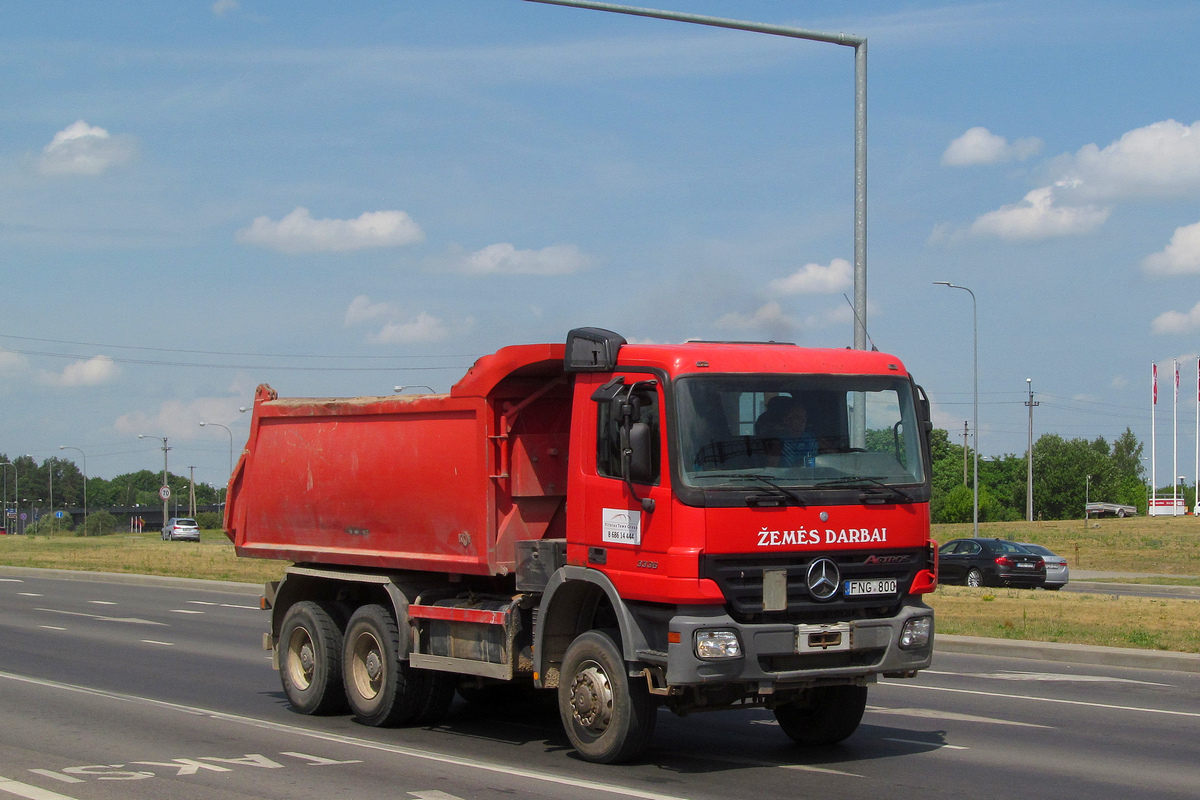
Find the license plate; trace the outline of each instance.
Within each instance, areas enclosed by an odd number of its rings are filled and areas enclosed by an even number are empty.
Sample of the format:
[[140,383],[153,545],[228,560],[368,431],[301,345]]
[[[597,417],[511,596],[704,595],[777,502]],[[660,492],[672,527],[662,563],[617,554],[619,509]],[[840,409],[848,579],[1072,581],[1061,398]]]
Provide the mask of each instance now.
[[1019,568],[1030,569],[1034,569],[1034,564],[1020,562],[1015,565]]
[[897,590],[897,579],[861,579],[859,580],[845,580],[844,585],[844,596],[851,596],[895,594]]

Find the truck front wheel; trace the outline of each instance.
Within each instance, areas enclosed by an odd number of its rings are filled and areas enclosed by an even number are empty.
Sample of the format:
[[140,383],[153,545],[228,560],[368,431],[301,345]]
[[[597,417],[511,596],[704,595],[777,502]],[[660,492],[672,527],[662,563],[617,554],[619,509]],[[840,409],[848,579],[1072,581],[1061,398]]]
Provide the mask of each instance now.
[[292,707],[301,713],[312,715],[333,713],[345,707],[345,697],[342,687],[341,658],[342,634],[330,612],[313,600],[295,603],[286,613],[280,631],[280,672],[283,688]]
[[409,721],[417,714],[425,683],[417,679],[410,667],[399,659],[399,629],[391,613],[381,605],[365,605],[356,610],[347,625],[343,647],[342,664],[346,693],[352,712],[359,722],[376,728],[399,725]]
[[583,759],[598,763],[620,763],[635,759],[647,749],[657,721],[656,704],[644,680],[629,679],[624,659],[612,635],[601,631],[588,631],[574,640],[564,655],[558,692],[559,711],[569,740]]
[[867,695],[867,686],[825,686],[807,690],[801,698],[788,704],[777,707],[774,712],[781,729],[797,743],[810,746],[835,744],[849,737],[857,729],[865,710]]

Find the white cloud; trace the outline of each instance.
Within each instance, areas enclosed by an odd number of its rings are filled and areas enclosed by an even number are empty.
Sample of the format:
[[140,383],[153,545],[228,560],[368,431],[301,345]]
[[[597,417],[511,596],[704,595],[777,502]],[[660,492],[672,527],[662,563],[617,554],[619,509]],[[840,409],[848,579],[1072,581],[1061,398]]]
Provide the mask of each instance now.
[[479,275],[519,275],[552,276],[572,274],[589,268],[595,263],[595,259],[582,253],[573,245],[552,245],[539,250],[528,249],[520,250],[510,243],[497,243],[469,253],[457,245],[451,247],[447,254],[433,263],[447,270]]
[[973,127],[951,142],[942,156],[941,163],[947,166],[962,166],[998,163],[1013,160],[1024,160],[1040,152],[1044,142],[1035,137],[1021,138],[1010,143],[1005,137],[992,133],[985,127]]
[[77,361],[68,364],[61,373],[41,372],[39,378],[44,384],[69,388],[85,386],[93,386],[107,383],[119,376],[120,370],[110,356],[100,355],[87,360]]
[[853,285],[853,266],[846,259],[834,258],[827,267],[814,263],[807,264],[788,277],[772,280],[769,284],[769,289],[773,292],[789,295],[798,294],[827,294],[845,290]]
[[716,325],[720,329],[742,331],[766,331],[772,340],[784,340],[792,338],[799,325],[798,321],[784,313],[780,304],[775,301],[769,301],[750,314],[732,313],[725,314],[717,320]]
[[222,16],[230,12],[239,11],[241,7],[238,0],[215,0],[212,6],[212,12],[218,16]]
[[1088,144],[1071,156],[1064,157],[1054,162],[1085,197],[1100,198],[1190,196],[1200,192],[1200,121],[1188,126],[1170,119],[1124,133],[1121,138],[1102,149],[1095,144]]
[[386,302],[372,303],[367,295],[360,295],[351,302],[347,309],[344,322],[344,327],[351,327],[377,318],[393,316],[399,312],[394,306]]
[[13,375],[25,371],[28,365],[27,359],[21,354],[0,348],[0,375]]
[[1111,213],[1111,209],[1092,206],[1055,206],[1054,187],[1043,187],[1029,192],[1022,201],[984,214],[977,218],[969,229],[970,234],[978,236],[993,236],[1008,240],[1035,240],[1060,236],[1081,235],[1093,232],[1105,222]]
[[1186,334],[1200,330],[1200,302],[1189,311],[1185,313],[1173,310],[1162,313],[1153,320],[1151,327],[1153,333],[1165,335]]
[[1169,243],[1163,251],[1152,254],[1143,259],[1142,266],[1149,273],[1163,275],[1180,275],[1200,273],[1200,222],[1182,227],[1176,229]]
[[[196,399],[188,403],[177,400],[164,401],[156,412],[150,413],[135,411],[120,416],[114,423],[115,430],[121,434],[165,436],[169,439],[193,440],[205,434],[206,429],[199,426],[200,421],[220,421],[237,419],[239,415],[238,407],[246,404],[244,398],[232,397],[207,397]],[[238,435],[235,430],[235,444]]]
[[374,344],[415,344],[436,342],[444,340],[450,336],[450,330],[441,319],[425,312],[420,312],[414,318],[407,321],[387,322],[378,334],[368,335],[367,342]]
[[298,207],[277,222],[266,216],[257,217],[250,226],[237,233],[237,241],[289,253],[354,251],[360,249],[402,246],[422,241],[425,235],[406,212],[396,210],[367,212],[352,220],[314,219],[307,208]]
[[40,171],[46,174],[69,175],[98,175],[115,165],[130,160],[136,151],[129,137],[113,137],[106,129],[88,125],[84,120],[79,120],[55,134],[51,142],[45,146],[39,164]]

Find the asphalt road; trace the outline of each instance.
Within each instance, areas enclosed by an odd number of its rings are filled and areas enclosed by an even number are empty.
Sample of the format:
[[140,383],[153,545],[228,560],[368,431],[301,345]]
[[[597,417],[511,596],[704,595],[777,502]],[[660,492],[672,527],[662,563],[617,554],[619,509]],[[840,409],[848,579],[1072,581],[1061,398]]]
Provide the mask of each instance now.
[[440,726],[386,730],[365,728],[342,716],[311,718],[290,712],[260,642],[266,619],[252,590],[216,591],[176,585],[150,586],[0,574],[0,800],[11,795],[35,800],[297,798],[416,798],[430,800],[506,797],[606,800],[610,798],[923,798],[1196,798],[1200,792],[1200,674],[1054,663],[966,654],[938,654],[933,668],[912,681],[885,680],[871,690],[868,712],[858,732],[840,746],[805,751],[790,744],[767,712],[745,711],[677,717],[662,710],[654,748],[643,763],[610,768],[578,761],[569,749],[552,706],[525,698],[490,705],[458,703]]

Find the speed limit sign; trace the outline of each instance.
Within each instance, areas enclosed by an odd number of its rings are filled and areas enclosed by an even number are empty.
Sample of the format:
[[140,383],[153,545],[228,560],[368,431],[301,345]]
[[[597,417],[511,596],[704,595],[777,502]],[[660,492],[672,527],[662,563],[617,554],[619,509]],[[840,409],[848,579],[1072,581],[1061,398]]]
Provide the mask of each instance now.
[[171,495],[171,491],[169,486],[162,486],[159,491],[159,495],[161,499],[165,501],[169,499]]

